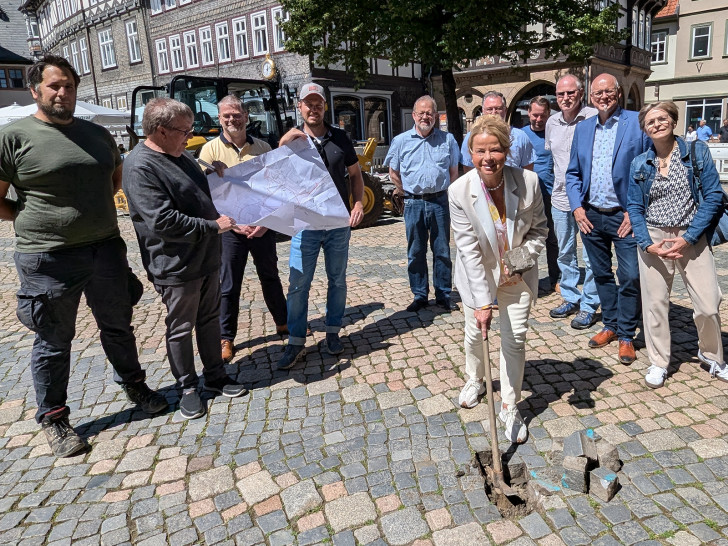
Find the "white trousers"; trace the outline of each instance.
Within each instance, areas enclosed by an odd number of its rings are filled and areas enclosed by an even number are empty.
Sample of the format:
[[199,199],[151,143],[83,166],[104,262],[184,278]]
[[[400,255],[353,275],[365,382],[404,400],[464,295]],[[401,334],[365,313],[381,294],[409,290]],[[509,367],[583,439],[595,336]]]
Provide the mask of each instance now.
[[[647,353],[651,364],[664,368],[668,367],[671,355],[671,340],[670,327],[668,319],[670,295],[674,277],[676,271],[680,273],[693,306],[693,318],[697,329],[699,349],[707,358],[723,363],[723,351],[719,310],[722,296],[718,283],[713,254],[703,235],[695,245],[687,246],[682,259],[676,260],[666,260],[640,250],[638,251],[644,328]],[[678,237],[685,231],[681,229],[648,227],[653,242],[658,243],[664,239]]]
[[[532,295],[526,283],[522,281],[516,284],[498,287],[497,298],[499,308],[501,349],[500,354],[500,384],[502,401],[510,406],[516,404],[520,399],[525,366],[525,345]],[[480,380],[484,378],[486,361],[483,348],[483,340],[481,331],[477,326],[473,308],[464,305],[465,323],[465,332],[464,341],[466,364],[466,373],[470,379]]]

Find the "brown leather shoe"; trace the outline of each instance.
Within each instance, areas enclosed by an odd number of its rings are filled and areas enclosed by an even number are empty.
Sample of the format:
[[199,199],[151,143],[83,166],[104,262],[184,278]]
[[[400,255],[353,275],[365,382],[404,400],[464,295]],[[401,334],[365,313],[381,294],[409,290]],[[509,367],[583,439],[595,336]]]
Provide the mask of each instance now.
[[282,325],[278,325],[276,326],[276,330],[277,334],[282,336],[284,335],[288,335],[289,333],[288,328],[286,324]]
[[230,362],[233,358],[235,353],[235,349],[232,341],[223,339],[221,342],[221,349],[222,359],[226,362]]
[[601,331],[591,338],[588,344],[589,348],[599,348],[605,346],[613,341],[617,339],[617,333],[607,328],[603,328]]
[[635,361],[636,357],[634,346],[632,341],[619,340],[619,347],[618,358],[621,363],[625,365],[630,365]]

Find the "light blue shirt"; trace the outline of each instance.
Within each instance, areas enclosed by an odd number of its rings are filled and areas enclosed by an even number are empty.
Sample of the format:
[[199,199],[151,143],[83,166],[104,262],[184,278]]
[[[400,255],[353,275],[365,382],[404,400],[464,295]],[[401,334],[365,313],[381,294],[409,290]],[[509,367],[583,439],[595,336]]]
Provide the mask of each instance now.
[[621,111],[620,107],[603,124],[597,119],[592,155],[591,179],[589,189],[589,205],[600,208],[612,208],[621,206],[615,191],[612,177],[613,157],[614,149]]
[[393,139],[383,164],[399,172],[404,191],[416,195],[420,195],[439,192],[447,189],[450,183],[450,169],[458,166],[459,152],[457,143],[453,135],[436,128],[426,137],[421,137],[414,126],[411,130],[398,135]]
[[703,141],[707,141],[711,138],[713,134],[711,128],[707,124],[701,127],[698,127],[697,132],[697,139]]
[[[512,167],[522,168],[532,163],[536,163],[537,155],[526,133],[520,129],[513,127],[510,129],[511,141],[511,148],[505,164]],[[474,166],[468,146],[468,142],[470,137],[469,131],[462,144],[460,152],[460,163],[464,166],[473,168]]]

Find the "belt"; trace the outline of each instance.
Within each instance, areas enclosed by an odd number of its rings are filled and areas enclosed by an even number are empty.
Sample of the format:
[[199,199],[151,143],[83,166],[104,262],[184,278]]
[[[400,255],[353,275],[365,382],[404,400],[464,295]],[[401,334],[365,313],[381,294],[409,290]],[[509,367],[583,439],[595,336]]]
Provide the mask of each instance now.
[[447,194],[447,190],[443,190],[438,192],[432,193],[418,194],[405,193],[405,199],[416,199],[414,200],[423,199],[427,200],[434,199]]
[[618,212],[623,210],[621,206],[614,207],[608,208],[597,207],[593,205],[587,203],[587,207],[598,211],[601,213],[609,214],[610,213]]

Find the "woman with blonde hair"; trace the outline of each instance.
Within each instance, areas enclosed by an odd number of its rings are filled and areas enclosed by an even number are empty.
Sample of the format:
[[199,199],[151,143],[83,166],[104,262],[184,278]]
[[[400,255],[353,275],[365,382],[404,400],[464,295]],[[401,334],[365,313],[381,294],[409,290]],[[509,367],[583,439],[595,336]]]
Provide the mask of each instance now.
[[[475,168],[454,182],[449,189],[451,224],[457,252],[454,267],[454,279],[464,306],[466,370],[468,380],[460,395],[460,406],[467,408],[475,407],[485,390],[483,383],[487,362],[482,339],[487,338],[493,315],[494,301],[498,301],[501,331],[500,378],[502,403],[499,418],[504,423],[506,438],[520,444],[527,440],[527,428],[516,406],[520,399],[525,365],[525,343],[529,313],[538,293],[538,274],[537,259],[547,237],[547,224],[537,174],[504,165],[510,146],[510,132],[506,123],[496,116],[481,116],[473,127],[468,144]],[[504,265],[505,252],[522,246],[535,264],[524,272],[511,274]]]

